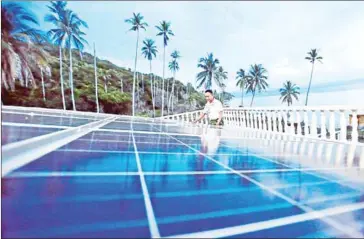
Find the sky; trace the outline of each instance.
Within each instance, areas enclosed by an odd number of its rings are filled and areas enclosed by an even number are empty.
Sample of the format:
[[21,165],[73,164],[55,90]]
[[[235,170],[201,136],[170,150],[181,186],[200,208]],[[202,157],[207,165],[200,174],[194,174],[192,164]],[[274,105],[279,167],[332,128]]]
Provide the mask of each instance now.
[[[149,26],[146,31],[141,32],[140,39],[151,38],[156,41],[159,53],[152,64],[154,73],[162,75],[163,65],[163,49],[162,38],[156,36],[157,31],[155,27],[162,20],[170,21],[172,30],[175,34],[168,44],[166,51],[166,60],[170,61],[170,54],[174,49],[181,52],[180,70],[175,77],[179,80],[195,84],[196,74],[200,71],[197,67],[198,59],[212,52],[220,61],[221,66],[228,72],[227,91],[233,93],[237,97],[232,101],[233,106],[239,104],[241,95],[235,84],[236,71],[241,68],[247,70],[251,64],[262,64],[268,71],[269,90],[257,97],[257,105],[280,104],[278,90],[287,79],[301,87],[301,94],[299,104],[303,104],[311,69],[310,63],[304,59],[309,50],[316,47],[323,58],[323,63],[316,64],[313,79],[312,94],[321,95],[319,102],[312,100],[313,103],[331,104],[330,97],[323,97],[323,94],[337,92],[341,95],[331,97],[343,99],[339,104],[354,103],[364,104],[364,97],[356,97],[349,93],[352,88],[360,92],[357,96],[364,94],[364,1],[345,2],[289,1],[285,2],[261,1],[186,2],[182,1],[138,2],[79,1],[68,3],[68,7],[74,11],[89,24],[89,28],[85,30],[89,44],[85,50],[93,53],[92,45],[95,41],[98,57],[109,60],[117,65],[133,69],[136,43],[136,32],[128,31],[130,27],[124,20],[131,17],[133,12],[140,12]],[[42,21],[47,11],[47,2],[30,2],[31,8],[38,17],[44,30],[50,29],[51,25]],[[139,54],[137,70],[149,74],[149,62]],[[166,77],[173,76],[166,66]]]

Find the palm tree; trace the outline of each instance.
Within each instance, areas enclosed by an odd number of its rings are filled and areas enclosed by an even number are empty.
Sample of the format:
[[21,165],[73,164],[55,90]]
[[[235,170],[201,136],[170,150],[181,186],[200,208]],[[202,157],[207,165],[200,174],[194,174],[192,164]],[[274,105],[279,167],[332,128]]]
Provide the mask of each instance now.
[[171,54],[172,60],[169,64],[169,68],[173,74],[173,80],[172,87],[170,95],[167,110],[168,108],[168,114],[171,107],[173,108],[173,104],[172,100],[174,89],[175,81],[175,77],[176,73],[179,69],[179,65],[177,61],[177,59],[179,59],[181,57],[179,51],[176,50]]
[[59,16],[51,15],[46,16],[45,20],[54,24],[57,28],[52,29],[48,32],[51,37],[56,43],[57,45],[61,46],[65,45],[69,50],[69,78],[71,93],[73,110],[76,110],[74,94],[73,78],[72,57],[72,46],[75,46],[76,49],[79,50],[80,54],[84,47],[84,44],[87,44],[87,41],[83,38],[86,34],[80,30],[82,26],[86,28],[88,27],[87,23],[78,17],[76,13],[68,9],[61,10],[63,9],[59,10]]
[[269,78],[265,75],[268,71],[260,64],[256,64],[251,66],[249,71],[249,75],[247,77],[247,92],[251,92],[253,94],[252,99],[250,106],[252,106],[257,89],[259,94],[262,90],[264,90],[268,87],[268,83],[265,81]]
[[[213,74],[214,74],[217,68],[219,63],[220,63],[219,60],[214,58],[213,53],[208,53],[207,57],[201,58],[199,60],[198,67],[203,69],[203,71],[202,71],[197,74],[197,78],[196,80],[198,84],[197,88],[199,88],[203,85],[205,86],[205,90],[211,87],[212,85]],[[215,82],[219,85],[221,83],[219,82]]]
[[162,103],[161,116],[165,115],[164,114],[164,90],[165,72],[165,51],[166,47],[168,44],[169,38],[170,36],[174,36],[174,34],[170,28],[171,23],[170,22],[162,21],[161,23],[160,21],[160,26],[156,26],[157,30],[159,31],[157,34],[157,36],[163,36],[163,44],[164,48],[163,53],[163,73],[162,88],[163,86],[162,93]]
[[291,105],[292,105],[293,100],[292,95],[298,102],[298,95],[301,93],[299,92],[300,88],[296,85],[291,82],[292,81],[288,81],[284,83],[283,88],[282,88],[279,90],[281,95],[280,99],[282,99],[283,97],[282,103],[287,102],[289,107]]
[[228,72],[225,71],[222,66],[219,66],[216,71],[214,75],[215,81],[220,88],[224,81],[228,79]]
[[51,75],[51,70],[45,59],[40,58],[38,61],[38,66],[40,70],[41,75],[42,91],[43,97],[43,101],[46,102],[45,89],[44,77],[44,73],[42,72],[45,72],[46,76],[50,77]]
[[[62,23],[65,16],[65,8],[68,2],[64,1],[51,1],[51,5],[47,7],[51,12],[52,13],[45,16],[45,21],[47,21],[52,23],[56,26],[58,26],[58,23]],[[62,69],[62,48],[64,44],[65,40],[65,34],[60,33],[63,31],[59,30],[58,35],[54,34],[50,31],[49,34],[54,42],[59,48],[59,55],[60,73],[60,77],[61,91],[62,97],[63,109],[66,110],[66,108],[64,90],[63,70]]]
[[239,71],[237,71],[237,75],[236,77],[237,81],[236,86],[240,88],[242,93],[241,100],[241,107],[244,107],[244,103],[243,99],[244,95],[244,90],[246,86],[247,77],[244,70],[243,69],[239,69]]
[[[231,101],[234,96],[234,95],[225,91],[225,89],[220,93],[219,93],[215,90],[214,89],[214,94],[219,101],[224,105],[228,102]],[[225,87],[224,83],[223,86],[224,87]]]
[[308,101],[308,97],[311,85],[314,68],[314,65],[316,61],[316,60],[322,63],[322,61],[320,60],[324,59],[320,56],[318,56],[318,53],[316,49],[311,49],[311,51],[307,53],[310,56],[306,57],[305,58],[305,59],[310,61],[311,64],[312,62],[312,66],[310,79],[308,88],[306,98],[305,106],[307,106]]
[[187,96],[188,99],[189,97],[189,96],[191,92],[191,91],[193,88],[193,87],[192,83],[188,82],[186,86]]
[[15,91],[15,79],[24,80],[26,86],[28,82],[28,78],[32,79],[33,87],[35,87],[35,82],[32,72],[32,68],[35,71],[39,70],[37,63],[38,58],[39,59],[47,60],[47,53],[40,47],[36,44],[43,43],[46,39],[42,31],[39,30],[33,27],[39,25],[37,20],[33,13],[19,4],[17,3],[7,2],[9,3],[2,3],[1,14],[1,20],[2,24],[1,33],[1,73],[2,83],[6,90]]
[[135,83],[137,62],[139,38],[139,30],[142,29],[146,30],[146,27],[149,25],[145,22],[143,22],[144,17],[139,13],[135,14],[136,13],[133,13],[133,17],[125,20],[125,22],[130,24],[133,26],[128,30],[131,31],[136,31],[137,33],[136,49],[135,60],[134,68],[133,83],[132,102],[133,107],[132,112],[132,116],[135,116]]
[[224,101],[224,95],[226,87],[226,84],[224,83],[222,83],[220,87],[221,89],[221,96],[220,100],[224,107],[225,104]]
[[107,85],[109,84],[109,79],[110,81],[111,77],[112,70],[110,70],[100,69],[99,72],[100,72],[100,76],[102,79],[104,83],[104,90],[106,94],[108,91]]
[[152,63],[153,57],[155,58],[158,51],[156,46],[155,45],[155,41],[151,39],[145,39],[143,42],[144,45],[141,50],[142,50],[142,54],[148,61],[149,59],[150,67],[150,73],[151,89],[152,98],[153,110],[153,115],[155,118],[155,96],[154,83],[152,77]]

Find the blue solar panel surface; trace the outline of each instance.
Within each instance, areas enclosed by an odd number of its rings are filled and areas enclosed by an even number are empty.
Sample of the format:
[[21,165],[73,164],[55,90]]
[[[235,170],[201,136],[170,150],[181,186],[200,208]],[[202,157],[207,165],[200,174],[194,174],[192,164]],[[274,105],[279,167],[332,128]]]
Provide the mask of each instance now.
[[[240,144],[240,140],[215,137],[203,137],[181,132],[181,127],[174,124],[137,118],[132,125],[129,117],[120,116],[112,122],[80,137],[2,176],[2,234],[3,238],[40,237],[124,238],[167,237],[219,237],[250,238],[259,237],[278,238],[350,237],[364,234],[364,187],[353,187],[350,181],[334,177],[315,168],[310,169],[296,161],[282,161],[274,155],[270,157],[248,144]],[[33,138],[50,134],[99,120],[104,120],[106,116],[82,115],[11,109],[2,111],[2,147]]]

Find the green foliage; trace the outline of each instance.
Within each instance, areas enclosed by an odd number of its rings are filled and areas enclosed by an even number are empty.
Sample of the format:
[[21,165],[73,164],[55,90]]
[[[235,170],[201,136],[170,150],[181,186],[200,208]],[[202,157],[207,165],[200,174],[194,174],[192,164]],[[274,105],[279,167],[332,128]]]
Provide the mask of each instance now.
[[131,100],[131,94],[129,93],[122,93],[118,91],[116,91],[105,93],[104,91],[100,91],[99,94],[99,99],[102,101],[115,104],[120,103],[130,102]]

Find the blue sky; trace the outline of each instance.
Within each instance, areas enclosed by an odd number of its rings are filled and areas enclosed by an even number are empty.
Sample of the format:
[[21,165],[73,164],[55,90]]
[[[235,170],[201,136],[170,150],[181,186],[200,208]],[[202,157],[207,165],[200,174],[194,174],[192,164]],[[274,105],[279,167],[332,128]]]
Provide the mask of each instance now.
[[[162,20],[171,21],[171,27],[175,34],[167,48],[167,57],[175,48],[181,52],[180,69],[176,78],[185,82],[195,82],[195,77],[198,71],[197,60],[211,51],[220,60],[221,64],[229,73],[226,89],[231,92],[237,92],[235,85],[235,73],[240,68],[247,69],[250,64],[260,63],[268,70],[270,89],[265,95],[273,95],[287,79],[297,84],[304,91],[308,83],[311,67],[309,62],[303,59],[311,48],[317,48],[323,57],[323,64],[317,64],[313,78],[314,91],[325,91],[329,85],[331,90],[351,89],[344,84],[359,80],[350,87],[364,89],[364,2],[313,2],[292,1],[284,2],[250,2],[246,1],[222,2],[185,2],[181,1],[145,2],[109,2],[105,1],[93,2],[79,1],[69,3],[69,7],[89,24],[86,39],[92,44],[96,42],[98,56],[121,66],[133,68],[135,49],[136,33],[128,32],[129,26],[123,20],[132,16],[132,12],[141,12],[149,26],[146,32],[141,32],[141,40],[148,37],[156,40],[160,53],[153,63],[153,71],[162,76],[162,39],[156,36],[155,26]],[[31,7],[41,21],[46,13],[48,2],[32,2]],[[139,55],[138,71],[149,72],[149,63]],[[43,29],[49,29],[50,25],[42,23]],[[89,47],[86,51],[93,52]],[[167,76],[171,76],[167,69]]]

